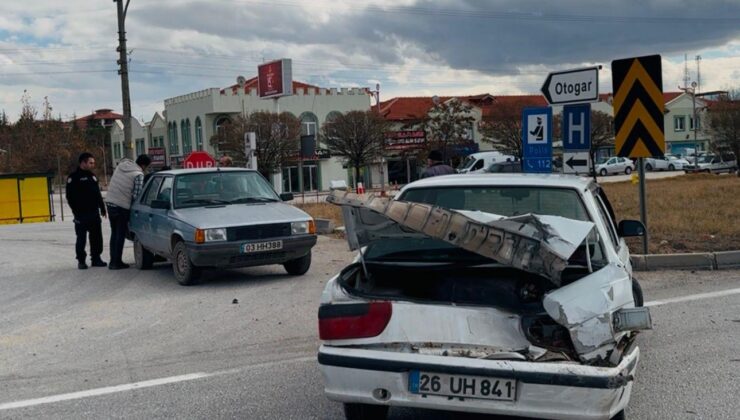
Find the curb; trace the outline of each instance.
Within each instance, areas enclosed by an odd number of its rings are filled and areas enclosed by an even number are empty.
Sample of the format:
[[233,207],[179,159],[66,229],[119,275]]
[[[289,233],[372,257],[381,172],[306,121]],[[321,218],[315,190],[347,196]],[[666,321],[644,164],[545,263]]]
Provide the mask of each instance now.
[[662,254],[632,255],[630,258],[634,271],[648,271],[665,269],[684,270],[710,270],[740,268],[740,251],[722,251],[724,252],[704,253]]

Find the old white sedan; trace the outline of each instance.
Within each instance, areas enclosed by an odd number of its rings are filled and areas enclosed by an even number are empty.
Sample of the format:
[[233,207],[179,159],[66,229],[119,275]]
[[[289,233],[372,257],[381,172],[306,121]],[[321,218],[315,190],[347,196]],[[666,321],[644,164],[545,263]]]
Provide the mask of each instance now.
[[359,251],[357,259],[331,279],[324,289],[318,314],[321,345],[318,356],[328,399],[343,403],[347,419],[385,419],[390,407],[408,407],[556,419],[599,419],[622,418],[630,397],[640,352],[636,342],[637,331],[651,328],[650,312],[643,306],[639,284],[633,280],[628,249],[622,237],[644,235],[645,229],[641,222],[625,220],[617,224],[611,207],[599,185],[587,179],[560,175],[489,174],[434,177],[410,184],[394,199],[334,191],[327,201],[342,206],[350,247]]

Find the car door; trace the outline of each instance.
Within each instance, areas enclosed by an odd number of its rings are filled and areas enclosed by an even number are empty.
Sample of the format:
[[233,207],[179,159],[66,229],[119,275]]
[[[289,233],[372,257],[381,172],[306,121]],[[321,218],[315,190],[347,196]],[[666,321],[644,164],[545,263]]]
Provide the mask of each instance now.
[[163,177],[154,176],[146,186],[144,192],[139,200],[133,205],[130,218],[130,226],[139,241],[147,248],[151,248],[151,233],[150,220],[151,202],[156,195]]
[[169,247],[171,235],[174,228],[173,223],[169,216],[172,206],[172,193],[174,181],[174,176],[164,176],[155,198],[157,200],[166,201],[170,203],[170,209],[157,209],[151,208],[149,214],[149,220],[151,236],[151,245],[152,249],[159,253],[168,255],[170,251]]

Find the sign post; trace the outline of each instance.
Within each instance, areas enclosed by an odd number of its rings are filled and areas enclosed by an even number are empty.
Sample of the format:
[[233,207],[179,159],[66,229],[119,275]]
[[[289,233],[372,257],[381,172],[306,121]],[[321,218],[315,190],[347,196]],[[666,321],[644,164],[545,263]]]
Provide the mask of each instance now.
[[539,108],[524,108],[522,116],[522,150],[523,154],[522,171],[529,173],[552,173],[552,108],[548,107],[541,107]]
[[565,105],[563,108],[562,119],[563,159],[563,173],[581,174],[588,173],[591,159],[590,153],[591,143],[591,108],[590,104],[582,104],[578,105]]
[[[640,210],[642,223],[647,227],[644,157],[663,157],[665,149],[664,118],[664,103],[662,81],[662,64],[660,54],[651,56],[636,57],[612,61],[612,77],[614,97],[613,102],[615,121],[615,146],[618,156],[638,159],[640,191]],[[643,253],[648,254],[648,233],[647,228],[643,240]]]

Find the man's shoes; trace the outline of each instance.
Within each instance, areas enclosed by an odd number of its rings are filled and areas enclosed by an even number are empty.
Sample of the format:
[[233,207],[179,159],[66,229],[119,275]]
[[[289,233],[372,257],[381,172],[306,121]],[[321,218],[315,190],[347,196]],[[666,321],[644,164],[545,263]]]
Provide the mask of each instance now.
[[108,265],[108,268],[111,270],[115,270],[126,269],[130,267],[128,264],[122,262],[120,263],[112,263]]
[[93,259],[91,263],[91,266],[94,267],[106,267],[107,265],[107,263],[101,259],[99,258],[97,259]]
[[81,262],[78,262],[78,269],[83,270],[88,268],[87,264],[83,261],[79,261]]

